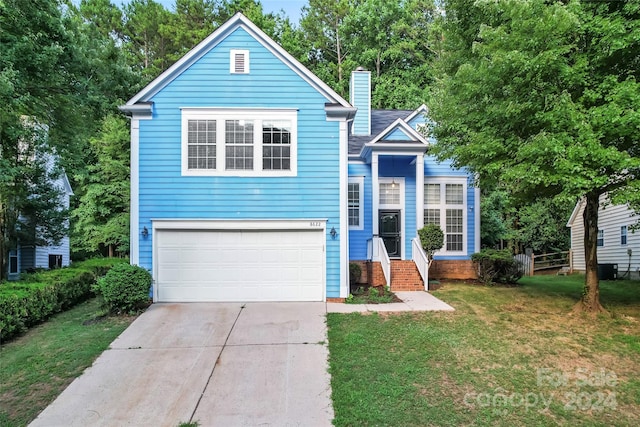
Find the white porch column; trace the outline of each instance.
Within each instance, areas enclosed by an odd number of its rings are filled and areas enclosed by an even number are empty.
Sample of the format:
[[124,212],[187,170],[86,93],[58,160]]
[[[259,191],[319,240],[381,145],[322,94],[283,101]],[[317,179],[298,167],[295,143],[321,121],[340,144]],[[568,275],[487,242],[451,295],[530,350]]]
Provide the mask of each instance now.
[[424,224],[424,154],[417,154],[416,157],[416,225],[417,229],[423,228]]
[[379,188],[378,165],[378,154],[374,152],[372,155],[371,165],[372,183],[372,223],[373,235],[377,236],[379,233],[378,214],[379,204]]

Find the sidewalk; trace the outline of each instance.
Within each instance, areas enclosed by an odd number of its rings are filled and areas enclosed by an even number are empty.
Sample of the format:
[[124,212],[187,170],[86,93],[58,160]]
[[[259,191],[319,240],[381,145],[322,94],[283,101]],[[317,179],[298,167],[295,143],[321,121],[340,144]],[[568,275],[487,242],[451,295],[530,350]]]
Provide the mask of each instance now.
[[327,303],[327,313],[342,313],[365,312],[398,312],[421,311],[454,311],[454,308],[427,292],[419,291],[411,292],[395,292],[396,296],[403,302],[383,304],[356,304],[334,303]]

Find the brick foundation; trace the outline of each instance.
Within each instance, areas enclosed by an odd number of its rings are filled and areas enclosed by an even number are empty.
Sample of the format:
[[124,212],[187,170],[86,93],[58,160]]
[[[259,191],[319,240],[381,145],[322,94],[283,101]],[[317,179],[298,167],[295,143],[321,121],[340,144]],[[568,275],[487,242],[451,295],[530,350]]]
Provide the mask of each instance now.
[[359,265],[361,269],[361,275],[360,280],[355,283],[359,284],[367,284],[368,282],[368,274],[367,261],[348,261],[351,263]]
[[386,286],[386,282],[382,268],[380,262],[374,262],[359,260],[353,260],[349,262],[357,264],[361,267],[362,273],[360,279],[356,285]]
[[424,290],[424,283],[413,260],[391,260],[391,291],[420,291]]
[[326,297],[326,302],[329,303],[344,303],[345,299],[346,298],[332,298],[328,297],[327,299]]
[[434,260],[429,270],[429,278],[436,279],[474,280],[478,278],[476,268],[471,260]]

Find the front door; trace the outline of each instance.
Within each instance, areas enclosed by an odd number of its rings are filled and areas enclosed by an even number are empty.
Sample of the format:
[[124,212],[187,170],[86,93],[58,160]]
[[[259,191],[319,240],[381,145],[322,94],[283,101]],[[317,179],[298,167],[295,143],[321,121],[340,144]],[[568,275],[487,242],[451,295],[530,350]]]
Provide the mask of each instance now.
[[384,242],[389,257],[394,258],[401,258],[401,225],[400,210],[381,210],[379,213],[379,236]]

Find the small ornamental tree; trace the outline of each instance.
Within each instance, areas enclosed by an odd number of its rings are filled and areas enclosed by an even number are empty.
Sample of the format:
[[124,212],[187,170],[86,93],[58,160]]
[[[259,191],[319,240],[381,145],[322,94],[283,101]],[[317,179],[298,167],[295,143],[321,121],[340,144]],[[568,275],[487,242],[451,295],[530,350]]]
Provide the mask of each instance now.
[[433,260],[434,253],[440,249],[444,246],[444,234],[442,230],[439,226],[432,224],[429,224],[418,230],[418,234],[420,239],[422,248],[424,249],[430,264]]

